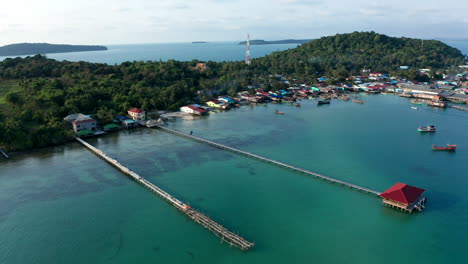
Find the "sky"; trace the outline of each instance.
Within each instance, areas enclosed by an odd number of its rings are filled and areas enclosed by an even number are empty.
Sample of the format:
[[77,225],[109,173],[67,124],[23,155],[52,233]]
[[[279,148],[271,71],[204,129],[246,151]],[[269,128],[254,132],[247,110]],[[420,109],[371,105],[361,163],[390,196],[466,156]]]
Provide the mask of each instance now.
[[372,31],[398,37],[402,36],[421,38],[468,38],[468,1],[454,0],[395,0],[391,1],[347,0],[200,0],[193,1],[177,0],[39,0],[2,0],[0,4],[0,45],[27,42],[42,42],[62,44],[98,44],[102,45],[121,44],[183,42],[200,41],[238,41],[246,38],[246,34],[250,33],[252,39],[274,40],[291,38],[302,39],[310,39],[331,35],[356,31]]

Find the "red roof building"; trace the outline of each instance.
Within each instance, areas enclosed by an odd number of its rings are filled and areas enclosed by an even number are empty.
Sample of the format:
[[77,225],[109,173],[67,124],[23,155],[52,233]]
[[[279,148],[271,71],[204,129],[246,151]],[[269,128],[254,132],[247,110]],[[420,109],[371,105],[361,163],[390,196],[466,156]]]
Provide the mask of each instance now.
[[136,114],[140,113],[142,113],[146,112],[138,108],[133,108],[131,109],[127,112],[138,113]]
[[[425,190],[420,188],[405,184],[401,183],[397,183],[379,195],[383,198],[383,203],[406,210],[411,212],[415,208],[422,210],[420,206],[424,204],[425,198],[421,196]],[[421,207],[424,208],[424,206]]]
[[183,112],[191,114],[199,115],[203,115],[207,113],[208,112],[204,109],[197,107],[193,105],[188,105],[180,108],[180,111]]
[[138,121],[142,121],[146,119],[145,115],[145,111],[138,108],[133,108],[129,110],[128,109],[128,114],[133,120]]

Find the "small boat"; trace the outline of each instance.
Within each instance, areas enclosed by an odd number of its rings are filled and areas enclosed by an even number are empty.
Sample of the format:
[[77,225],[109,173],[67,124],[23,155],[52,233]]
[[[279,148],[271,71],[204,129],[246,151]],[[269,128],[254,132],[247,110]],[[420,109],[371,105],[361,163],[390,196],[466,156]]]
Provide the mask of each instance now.
[[285,113],[278,110],[275,110],[275,113],[278,114],[283,114]]
[[411,109],[419,110],[418,109],[420,108],[416,107],[411,107]]
[[328,100],[319,100],[317,104],[320,105],[326,104],[330,104],[330,100],[326,99]]
[[418,131],[421,132],[435,132],[436,130],[435,126],[431,125],[429,126],[422,126],[418,127]]
[[352,100],[352,102],[363,104],[364,102],[365,101],[359,100]]
[[301,107],[301,104],[299,103],[293,104],[297,107]]
[[447,146],[445,147],[438,147],[434,145],[432,146],[432,150],[450,151],[455,151],[457,146],[458,145],[453,145],[447,144]]
[[420,101],[414,100],[409,101],[413,104],[421,105],[424,104]]

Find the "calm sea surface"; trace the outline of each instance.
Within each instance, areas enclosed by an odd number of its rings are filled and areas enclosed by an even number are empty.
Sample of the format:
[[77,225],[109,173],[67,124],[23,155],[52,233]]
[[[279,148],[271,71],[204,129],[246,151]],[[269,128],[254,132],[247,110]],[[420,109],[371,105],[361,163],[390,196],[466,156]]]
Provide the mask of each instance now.
[[[467,263],[468,227],[467,165],[468,155],[468,113],[452,109],[436,109],[422,106],[420,110],[412,110],[409,100],[391,95],[360,95],[366,104],[338,101],[319,107],[315,101],[302,101],[302,108],[273,104],[254,107],[246,107],[193,120],[180,120],[169,123],[169,127],[188,132],[192,130],[196,135],[380,191],[384,190],[399,181],[427,189],[428,207],[423,213],[406,214],[383,206],[378,198],[343,187],[227,152],[153,129],[140,129],[116,133],[88,141],[157,185],[255,243],[256,247],[247,253],[220,243],[219,239],[180,213],[160,198],[131,180],[77,143],[14,156],[9,160],[0,159],[0,264],[97,263],[204,263],[337,263],[381,264],[406,263]],[[457,153],[432,152],[431,144],[459,144]],[[416,127],[424,124],[435,124],[439,130],[433,134],[419,134]],[[284,111],[286,115],[274,115],[275,108]]]
[[[190,61],[194,59],[200,60],[221,62],[224,61],[241,61],[245,59],[245,45],[238,45],[238,42],[212,42],[203,44],[181,43],[147,44],[121,45],[108,45],[108,50],[104,51],[79,52],[46,54],[47,57],[58,60],[79,61],[113,64],[119,64],[126,61],[137,61],[160,60],[165,61],[171,59],[183,61]],[[289,49],[297,47],[297,44],[277,44],[273,45],[251,45],[251,52],[252,58],[256,58],[264,56],[273,52]],[[444,40],[445,43],[461,50],[464,54],[468,54],[468,41],[460,41]],[[0,56],[0,61],[6,58]]]
[[[112,64],[119,64],[126,61],[137,61],[160,60],[165,61],[171,59],[183,61],[190,61],[194,59],[200,60],[221,62],[224,61],[240,61],[245,59],[245,45],[238,45],[238,42],[214,42],[201,44],[183,43],[147,44],[123,45],[108,45],[108,50],[104,51],[77,52],[65,53],[47,54],[47,57],[58,60],[79,61],[83,61]],[[298,44],[277,44],[273,45],[251,45],[251,52],[252,58],[262,57],[273,52],[296,47]],[[6,57],[0,57],[1,62]]]

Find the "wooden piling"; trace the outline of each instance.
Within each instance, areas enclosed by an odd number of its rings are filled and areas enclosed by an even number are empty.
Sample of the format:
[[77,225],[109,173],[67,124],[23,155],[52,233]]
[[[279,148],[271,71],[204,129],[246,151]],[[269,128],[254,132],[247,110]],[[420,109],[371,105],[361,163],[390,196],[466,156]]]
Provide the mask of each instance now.
[[238,154],[256,159],[263,161],[267,163],[271,163],[280,167],[286,168],[291,170],[309,175],[326,180],[333,183],[338,183],[347,186],[356,190],[376,195],[378,196],[380,193],[374,190],[353,184],[340,180],[307,170],[303,169],[281,162],[264,157],[248,152],[244,151],[221,144],[208,140],[198,137],[181,132],[176,130],[161,126],[155,126],[167,132],[194,140],[203,143],[205,143],[213,147],[232,152]]
[[155,185],[151,183],[126,167],[121,164],[116,160],[111,158],[103,152],[78,137],[76,140],[97,155],[112,165],[120,170],[131,178],[150,190],[163,198],[176,208],[182,212],[197,223],[201,225],[229,244],[245,251],[251,249],[254,245],[254,243],[247,241],[242,237],[230,231],[207,216],[190,207]]

